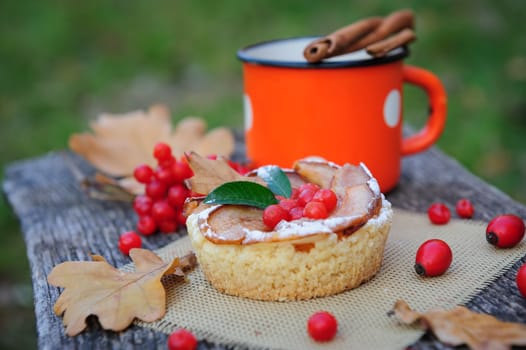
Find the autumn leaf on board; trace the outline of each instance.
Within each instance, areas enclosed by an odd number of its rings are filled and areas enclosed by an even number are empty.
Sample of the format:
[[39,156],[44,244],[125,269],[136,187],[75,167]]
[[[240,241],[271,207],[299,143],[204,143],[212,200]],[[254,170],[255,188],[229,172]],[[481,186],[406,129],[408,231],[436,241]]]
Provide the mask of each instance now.
[[402,300],[398,300],[395,304],[391,313],[395,315],[402,323],[409,324],[419,323],[423,327],[432,331],[442,343],[457,346],[466,343],[471,349],[478,350],[503,349],[510,349],[512,345],[526,345],[526,325],[518,323],[508,322],[501,321],[491,315],[473,312],[462,306],[457,306],[450,310],[433,310],[423,313],[419,313],[412,310],[406,302]]
[[93,133],[88,132],[70,135],[69,146],[71,150],[88,160],[94,167],[110,176],[121,177],[127,177],[131,176],[136,166],[142,164],[157,165],[153,155],[153,150],[156,143],[161,142],[168,143],[172,148],[172,153],[177,157],[183,156],[185,152],[194,151],[207,155],[212,154],[230,156],[234,149],[234,138],[232,132],[226,128],[216,128],[206,133],[206,123],[201,118],[191,117],[183,118],[173,130],[169,111],[164,105],[151,106],[148,111],[135,111],[123,114],[103,114],[95,121],[90,124]]
[[86,328],[86,318],[91,315],[97,316],[102,327],[107,330],[120,331],[129,326],[135,318],[148,322],[154,321],[163,317],[166,311],[166,293],[161,281],[162,276],[174,273],[181,275],[196,264],[195,256],[191,254],[180,259],[177,257],[168,263],[149,250],[136,248],[130,251],[130,256],[136,267],[135,272],[123,272],[108,264],[102,256],[92,255],[93,261],[71,261],[62,263],[54,267],[48,276],[48,283],[65,289],[54,304],[54,310],[57,315],[64,315],[63,320],[68,335],[73,336],[78,334]]
[[206,195],[214,189],[227,182],[242,181],[246,181],[258,183],[262,185],[266,183],[260,178],[256,176],[245,176],[240,174],[232,168],[224,158],[220,157],[216,159],[210,159],[202,156],[196,152],[189,152],[187,155],[188,164],[189,164],[194,174],[187,182],[188,186],[193,192]]

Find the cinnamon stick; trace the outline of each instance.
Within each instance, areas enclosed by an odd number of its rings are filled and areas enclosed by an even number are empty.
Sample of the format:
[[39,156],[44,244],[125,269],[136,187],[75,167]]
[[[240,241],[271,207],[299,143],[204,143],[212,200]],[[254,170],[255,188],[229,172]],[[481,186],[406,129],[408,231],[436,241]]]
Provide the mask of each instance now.
[[394,35],[383,40],[371,44],[366,47],[366,51],[371,55],[376,58],[385,56],[388,52],[395,48],[409,43],[416,40],[416,35],[412,29],[407,28]]
[[[379,55],[384,55],[392,48],[409,43],[415,39],[414,29],[414,18],[412,10],[404,9],[392,13],[385,18],[377,17],[366,18],[338,30],[324,37],[311,42],[304,50],[303,54],[307,61],[311,63],[315,63],[327,58],[362,49],[370,46],[378,42],[379,44],[372,47],[372,52]],[[410,28],[411,32],[403,31]],[[389,38],[393,34],[393,39]]]

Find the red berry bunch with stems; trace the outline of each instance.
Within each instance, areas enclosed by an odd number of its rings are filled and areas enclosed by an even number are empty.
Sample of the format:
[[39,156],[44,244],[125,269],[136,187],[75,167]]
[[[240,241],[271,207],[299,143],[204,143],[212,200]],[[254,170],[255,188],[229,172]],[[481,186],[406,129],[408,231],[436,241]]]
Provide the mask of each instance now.
[[[145,184],[145,193],[136,197],[133,203],[133,207],[139,218],[137,224],[137,230],[144,235],[150,235],[156,232],[170,233],[178,230],[178,228],[186,224],[186,218],[183,214],[183,208],[186,198],[197,194],[191,192],[185,185],[185,181],[194,175],[185,156],[178,159],[173,155],[171,147],[167,143],[159,142],[154,146],[153,155],[158,165],[154,168],[146,164],[141,164],[134,169],[134,178],[140,183]],[[242,174],[248,172],[248,168],[238,163],[228,160],[229,164],[233,169]],[[217,159],[216,155],[210,155],[209,159]]]
[[263,213],[263,220],[266,226],[272,229],[282,220],[289,221],[305,218],[316,219],[323,219],[327,218],[337,205],[337,196],[331,189],[321,189],[318,185],[311,183],[305,183],[298,188],[294,188],[290,198],[278,197],[279,203],[266,207]]
[[137,225],[137,230],[145,235],[150,235],[158,231],[165,233],[173,232],[177,230],[180,226],[185,225],[186,219],[183,214],[183,205],[190,192],[183,182],[194,174],[183,156],[179,159],[173,156],[171,147],[168,144],[160,142],[155,145],[153,152],[154,157],[157,161],[157,168],[152,168],[151,166],[144,164],[137,166],[134,171],[134,176],[137,181],[145,185],[145,193],[136,197],[133,204],[133,208],[139,217]]

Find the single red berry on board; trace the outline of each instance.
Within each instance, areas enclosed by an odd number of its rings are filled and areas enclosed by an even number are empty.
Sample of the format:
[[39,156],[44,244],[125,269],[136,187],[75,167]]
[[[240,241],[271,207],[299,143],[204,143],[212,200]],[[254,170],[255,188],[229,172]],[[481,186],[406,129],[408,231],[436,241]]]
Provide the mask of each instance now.
[[133,248],[139,248],[142,246],[142,242],[141,238],[138,234],[133,231],[129,231],[122,234],[119,239],[118,245],[121,252],[126,255],[129,255],[129,251]]
[[153,170],[149,165],[145,164],[141,164],[134,169],[134,173],[133,174],[135,179],[140,183],[146,184],[147,183],[151,180],[154,174]]
[[172,152],[171,148],[168,144],[161,142],[159,142],[154,146],[153,155],[156,159],[160,162],[164,160],[170,159],[171,155],[172,157]]
[[331,190],[329,189],[321,189],[317,191],[312,199],[314,201],[320,202],[324,204],[328,213],[332,212],[335,208],[337,204],[337,197],[335,193]]
[[156,232],[157,228],[157,224],[153,217],[149,215],[143,215],[145,216],[140,216],[138,221],[137,223],[137,227],[138,231],[145,235],[150,235]]
[[526,298],[526,263],[520,267],[516,276],[516,283],[519,290],[522,296]]
[[428,209],[428,216],[430,220],[433,224],[440,225],[442,225],[448,223],[450,219],[451,215],[450,211],[448,207],[442,203],[433,203]]
[[465,199],[460,199],[456,204],[456,211],[459,217],[464,218],[472,218],[474,214],[474,208],[470,200],[463,198]]
[[418,249],[416,253],[415,265],[414,266],[416,273],[422,276],[430,277],[442,275],[448,269],[451,264],[453,256],[450,247],[445,241],[438,239],[431,239],[424,242]]
[[316,219],[324,219],[328,217],[328,213],[326,208],[324,204],[320,202],[312,201],[308,203],[304,206],[303,212],[303,216],[307,218]]
[[288,212],[277,204],[273,204],[265,208],[263,212],[263,221],[266,226],[272,229],[282,220],[288,220],[289,214]]
[[525,234],[525,225],[523,220],[518,216],[511,214],[507,214],[503,215],[500,215],[492,219],[489,223],[486,230],[486,238],[489,243],[500,248],[509,248],[518,244],[523,238]]
[[160,199],[164,197],[166,193],[167,189],[167,185],[162,182],[158,180],[153,180],[146,184],[145,191],[147,195],[153,199]]
[[194,335],[190,332],[184,329],[180,329],[173,332],[168,338],[168,350],[195,350],[197,347],[197,340]]
[[187,197],[189,196],[190,192],[183,184],[176,184],[172,186],[171,186],[169,190],[168,191],[168,201],[174,208],[177,207],[182,207]]
[[325,311],[321,311],[314,314],[310,317],[308,321],[307,328],[309,334],[311,338],[318,342],[324,342],[329,341],[333,339],[337,332],[338,324],[336,318],[330,313]]
[[153,200],[149,197],[145,195],[139,195],[134,198],[133,205],[133,207],[135,211],[139,216],[146,215],[150,214],[153,203]]

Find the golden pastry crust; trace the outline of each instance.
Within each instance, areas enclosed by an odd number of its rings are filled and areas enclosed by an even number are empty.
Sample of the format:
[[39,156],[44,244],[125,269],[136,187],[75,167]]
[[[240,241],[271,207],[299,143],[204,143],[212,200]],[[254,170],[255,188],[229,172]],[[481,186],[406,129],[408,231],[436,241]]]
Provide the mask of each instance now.
[[227,294],[260,300],[275,301],[300,300],[331,295],[354,288],[371,279],[379,270],[382,263],[384,249],[393,215],[390,203],[382,196],[380,209],[375,216],[369,219],[364,226],[349,235],[334,233],[313,235],[300,239],[271,242],[262,242],[254,244],[216,244],[204,236],[199,224],[199,213],[191,214],[187,220],[188,233],[205,277],[218,290]]

